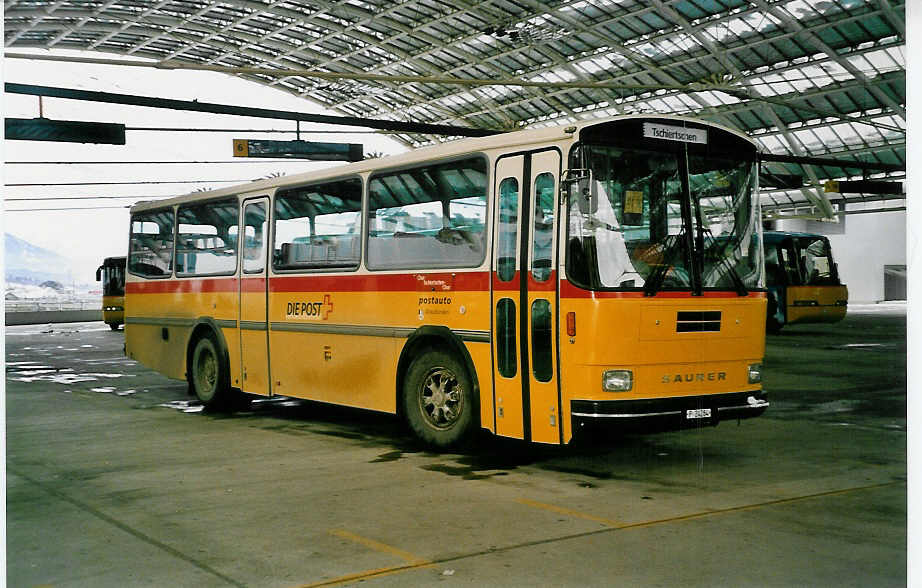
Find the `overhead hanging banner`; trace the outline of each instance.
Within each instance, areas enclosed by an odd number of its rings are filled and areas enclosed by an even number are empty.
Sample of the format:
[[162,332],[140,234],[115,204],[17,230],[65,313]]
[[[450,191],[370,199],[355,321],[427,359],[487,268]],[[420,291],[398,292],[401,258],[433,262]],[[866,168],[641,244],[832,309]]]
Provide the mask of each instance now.
[[5,118],[5,139],[11,140],[46,141],[125,145],[125,125],[118,123],[103,123],[97,122],[53,120],[42,118],[25,119],[17,118]]

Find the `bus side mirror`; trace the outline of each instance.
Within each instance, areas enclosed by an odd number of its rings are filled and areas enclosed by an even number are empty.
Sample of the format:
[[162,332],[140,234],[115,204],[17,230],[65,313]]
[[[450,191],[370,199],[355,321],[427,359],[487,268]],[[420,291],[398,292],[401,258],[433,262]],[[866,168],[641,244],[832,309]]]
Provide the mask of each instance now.
[[583,214],[591,214],[596,212],[598,208],[598,192],[592,177],[591,170],[585,169],[574,169],[565,171],[564,179],[562,186],[565,192],[564,197],[571,205],[575,202],[579,210]]
[[101,281],[101,274],[102,266],[101,266],[97,268],[96,273],[96,281]]

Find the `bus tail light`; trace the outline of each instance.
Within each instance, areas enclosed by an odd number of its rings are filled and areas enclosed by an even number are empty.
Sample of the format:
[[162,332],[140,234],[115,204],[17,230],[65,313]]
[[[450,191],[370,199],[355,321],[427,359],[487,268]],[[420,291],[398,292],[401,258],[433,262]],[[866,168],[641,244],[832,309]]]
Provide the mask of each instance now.
[[620,392],[632,390],[633,378],[631,370],[608,370],[603,372],[602,381],[603,390],[615,392]]
[[575,337],[576,327],[575,312],[568,312],[566,316],[566,323],[567,335],[571,337]]

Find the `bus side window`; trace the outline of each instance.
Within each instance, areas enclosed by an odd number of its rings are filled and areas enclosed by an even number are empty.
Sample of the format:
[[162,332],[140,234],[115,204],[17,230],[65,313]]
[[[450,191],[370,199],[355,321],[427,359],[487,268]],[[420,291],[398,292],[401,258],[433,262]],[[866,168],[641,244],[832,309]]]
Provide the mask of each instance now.
[[535,189],[533,249],[531,264],[532,275],[536,281],[541,282],[547,281],[550,277],[552,264],[555,210],[555,203],[554,177],[550,172],[539,174],[535,180]]
[[361,197],[362,181],[358,178],[350,178],[288,189],[279,193],[275,201],[275,236],[273,256],[273,268],[279,270],[341,268],[353,269],[358,267],[360,256]]
[[238,200],[233,198],[192,205],[180,206],[177,215],[177,275],[223,275],[235,273],[237,266],[237,239],[232,236],[237,230],[237,222]]
[[801,284],[802,280],[800,272],[798,256],[794,250],[792,244],[787,243],[780,246],[778,252],[785,277],[785,283],[795,285]]
[[518,214],[519,193],[518,180],[513,177],[502,179],[499,189],[499,195],[498,212],[499,218],[496,250],[497,262],[497,272],[499,280],[505,282],[511,281],[515,277],[516,255],[518,240]]
[[174,214],[172,209],[141,212],[132,216],[129,249],[128,269],[131,273],[146,277],[165,277],[171,274],[173,267],[173,236]]
[[369,182],[368,242],[367,263],[370,269],[413,269],[455,267],[474,267],[483,262],[485,255],[486,181],[486,159],[479,156],[460,160],[446,161],[374,175]]
[[780,285],[786,283],[786,278],[785,273],[779,262],[778,247],[774,244],[766,246],[765,251],[766,276],[769,285]]
[[246,205],[244,212],[243,269],[244,273],[259,273],[264,269],[265,261],[264,239],[266,234],[266,210],[264,202],[254,202]]

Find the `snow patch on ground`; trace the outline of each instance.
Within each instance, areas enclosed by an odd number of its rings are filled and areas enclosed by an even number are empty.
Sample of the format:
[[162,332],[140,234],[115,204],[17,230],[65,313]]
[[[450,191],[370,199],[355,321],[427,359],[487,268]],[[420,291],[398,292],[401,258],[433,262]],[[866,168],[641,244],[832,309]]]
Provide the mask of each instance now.
[[161,404],[158,406],[178,410],[187,413],[193,413],[202,412],[204,409],[204,405],[194,400],[177,400]]

